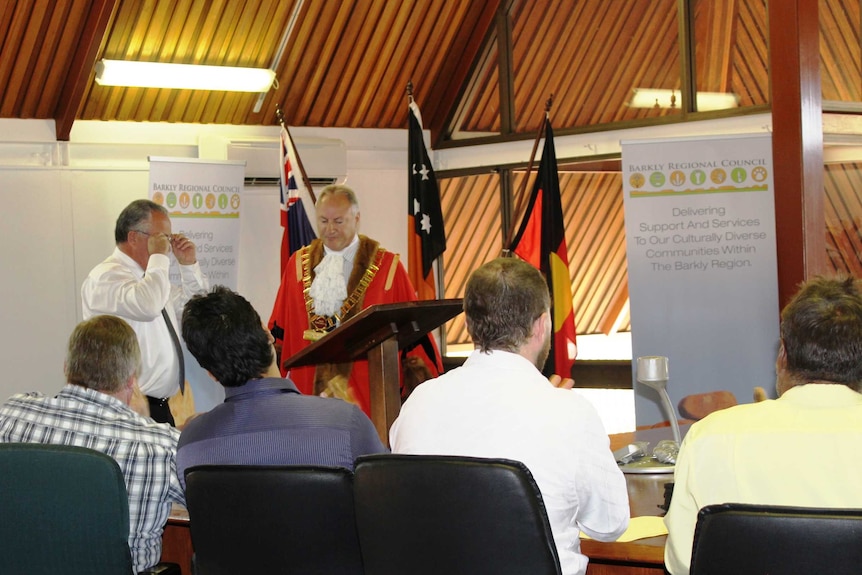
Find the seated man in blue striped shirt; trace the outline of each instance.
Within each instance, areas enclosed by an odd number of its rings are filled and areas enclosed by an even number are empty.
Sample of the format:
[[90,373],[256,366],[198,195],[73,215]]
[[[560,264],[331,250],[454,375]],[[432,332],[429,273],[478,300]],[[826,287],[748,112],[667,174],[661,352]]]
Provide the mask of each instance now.
[[185,469],[201,464],[314,465],[338,466],[352,469],[357,456],[387,451],[368,417],[354,405],[339,399],[302,395],[290,379],[283,379],[277,365],[273,338],[250,303],[240,295],[222,286],[216,286],[210,293],[193,297],[185,306],[182,321],[182,335],[190,352],[204,369],[225,387],[225,403],[188,421],[181,435],[178,448],[178,469],[183,486]]
[[37,443],[86,447],[105,453],[117,461],[125,479],[129,500],[130,535],[129,546],[135,571],[140,572],[157,564],[161,556],[162,532],[173,502],[186,503],[176,472],[176,447],[180,432],[166,423],[158,423],[133,411],[129,406],[141,366],[141,355],[136,333],[124,320],[114,316],[100,315],[80,323],[70,337],[65,365],[66,384],[56,396],[46,396],[37,392],[14,395],[0,409],[0,443]]

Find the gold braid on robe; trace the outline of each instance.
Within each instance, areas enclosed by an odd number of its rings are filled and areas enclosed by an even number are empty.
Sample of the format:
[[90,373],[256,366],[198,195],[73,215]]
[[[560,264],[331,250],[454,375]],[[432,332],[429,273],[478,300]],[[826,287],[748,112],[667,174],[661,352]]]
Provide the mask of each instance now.
[[[353,299],[353,305],[342,314],[341,322],[348,320],[362,310],[365,291],[378,269],[384,251],[375,240],[360,235],[360,240],[347,286],[348,299]],[[352,362],[344,363],[320,364],[315,367],[314,393],[318,395],[324,392],[329,396],[337,397],[356,404],[348,389],[348,381],[353,364]],[[313,312],[313,303],[309,295],[309,288],[314,279],[314,269],[322,260],[325,254],[323,241],[315,240],[307,247],[307,257],[301,257],[303,283],[306,287],[304,293],[310,317]]]

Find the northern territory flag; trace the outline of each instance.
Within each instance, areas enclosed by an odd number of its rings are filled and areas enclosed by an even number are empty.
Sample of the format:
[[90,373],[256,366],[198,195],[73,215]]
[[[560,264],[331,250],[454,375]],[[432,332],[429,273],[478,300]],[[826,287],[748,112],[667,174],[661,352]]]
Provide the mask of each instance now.
[[409,119],[408,142],[409,197],[408,206],[408,273],[419,300],[436,300],[436,290],[432,267],[434,262],[446,250],[446,243],[438,184],[425,146],[422,132],[421,115],[417,105],[411,101],[408,112]]

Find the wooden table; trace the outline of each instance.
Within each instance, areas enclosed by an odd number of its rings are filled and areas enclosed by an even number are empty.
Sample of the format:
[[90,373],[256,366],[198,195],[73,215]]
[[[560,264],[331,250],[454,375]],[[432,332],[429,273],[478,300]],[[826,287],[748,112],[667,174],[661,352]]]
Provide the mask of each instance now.
[[[665,573],[663,559],[666,536],[660,536],[625,543],[617,542],[606,543],[593,540],[581,540],[581,551],[590,559],[587,571],[587,575],[607,575],[611,574],[630,575],[661,575]],[[664,503],[664,484],[673,481],[673,474],[626,474],[631,512],[631,516],[656,515],[663,513],[657,506]]]
[[174,504],[163,534],[162,540],[163,544],[161,561],[179,564],[183,575],[192,575],[191,562],[193,551],[190,533],[188,511],[178,504]]
[[[592,540],[581,540],[581,551],[591,559],[587,571],[587,575],[661,575],[665,574],[663,559],[666,536],[661,536],[624,543],[618,542],[605,543]],[[627,474],[626,478],[629,497],[631,517],[659,515],[665,513],[659,506],[664,504],[665,484],[673,482],[673,473],[662,474]],[[669,427],[660,427],[628,433],[610,435],[610,448],[616,450],[634,441],[649,441],[653,447],[660,439],[669,439],[673,436]],[[689,425],[680,425],[683,436],[687,432]]]

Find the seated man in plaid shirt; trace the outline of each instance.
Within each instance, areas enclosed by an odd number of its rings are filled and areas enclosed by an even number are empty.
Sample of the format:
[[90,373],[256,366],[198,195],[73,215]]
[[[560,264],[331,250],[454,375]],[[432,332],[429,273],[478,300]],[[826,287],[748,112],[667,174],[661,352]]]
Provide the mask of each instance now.
[[117,461],[125,479],[129,500],[130,533],[129,544],[135,571],[141,571],[156,565],[160,561],[162,532],[173,502],[184,504],[184,496],[176,474],[176,447],[180,432],[166,423],[158,423],[133,411],[129,406],[141,363],[140,350],[135,331],[121,318],[103,315],[94,317],[77,325],[70,338],[65,365],[66,384],[56,396],[46,396],[37,392],[14,395],[0,409],[0,442],[59,444],[86,447],[105,453]]

